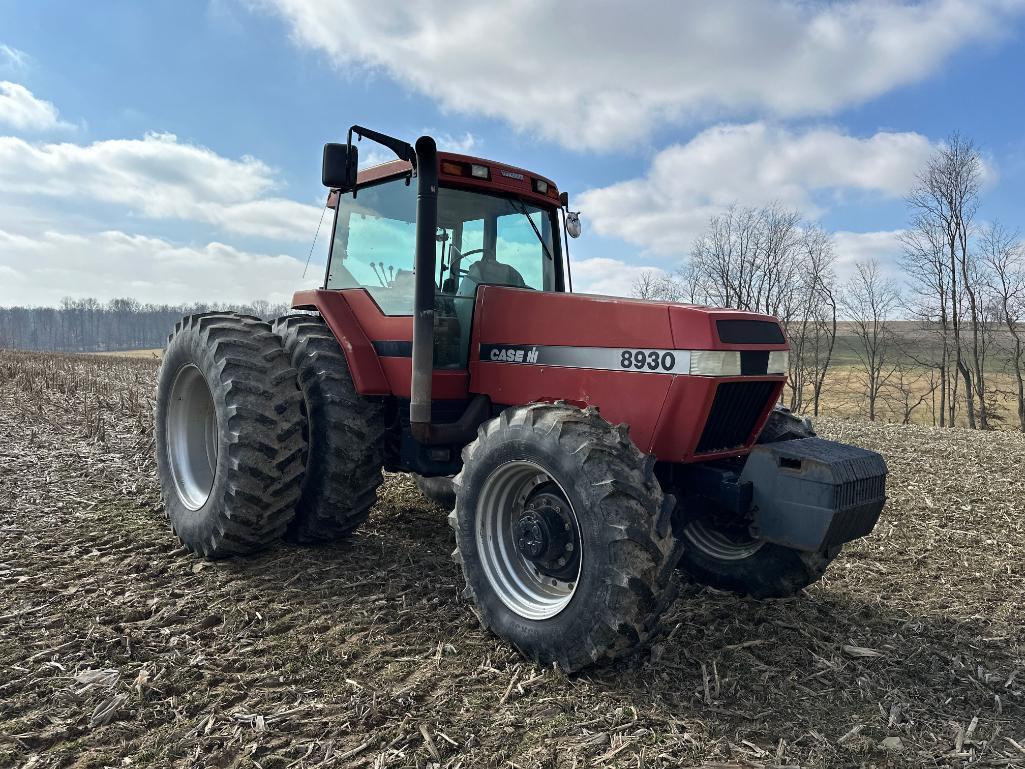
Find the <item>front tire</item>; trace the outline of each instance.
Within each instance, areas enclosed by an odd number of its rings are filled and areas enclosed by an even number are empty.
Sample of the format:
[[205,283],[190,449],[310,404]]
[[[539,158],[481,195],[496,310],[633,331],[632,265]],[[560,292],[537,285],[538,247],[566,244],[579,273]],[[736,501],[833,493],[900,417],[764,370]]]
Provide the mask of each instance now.
[[300,499],[285,538],[293,542],[311,544],[338,540],[353,532],[365,521],[377,499],[377,490],[383,481],[383,440],[386,424],[384,404],[361,396],[355,389],[346,359],[338,342],[321,317],[308,314],[293,314],[276,319],[272,325],[297,373],[309,445]]
[[159,368],[155,410],[155,448],[161,495],[173,532],[188,550],[214,558],[259,551],[280,539],[294,513],[302,476],[305,447],[295,373],[270,326],[257,318],[229,313],[208,313],[184,317],[170,336]]
[[625,425],[612,426],[593,410],[561,405],[533,404],[509,409],[480,428],[477,439],[463,450],[463,470],[455,477],[456,505],[449,519],[456,533],[455,561],[460,562],[467,585],[463,595],[471,601],[483,626],[514,645],[523,655],[543,665],[556,663],[569,673],[600,660],[620,657],[650,641],[659,629],[659,619],[678,593],[672,570],[680,554],[670,521],[674,499],[663,494],[653,472],[654,458],[644,456],[630,440]]
[[[755,539],[748,534],[746,522],[725,520],[713,510],[707,510],[686,523],[680,534],[686,546],[678,567],[693,583],[759,599],[791,596],[820,579],[831,562],[840,552],[840,547],[814,554]],[[784,407],[778,405],[771,414],[758,440],[761,444],[815,437],[810,420],[798,417]]]

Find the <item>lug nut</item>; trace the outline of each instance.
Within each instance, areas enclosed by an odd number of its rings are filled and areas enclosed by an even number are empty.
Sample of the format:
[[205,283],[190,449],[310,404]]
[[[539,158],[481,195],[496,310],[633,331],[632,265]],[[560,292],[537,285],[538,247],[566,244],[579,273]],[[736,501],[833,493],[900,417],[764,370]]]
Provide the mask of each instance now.
[[566,564],[566,560],[564,557],[560,557],[557,561],[557,565],[561,567],[565,565]]
[[570,552],[574,551],[574,547],[573,543],[567,543],[565,546],[565,551]]

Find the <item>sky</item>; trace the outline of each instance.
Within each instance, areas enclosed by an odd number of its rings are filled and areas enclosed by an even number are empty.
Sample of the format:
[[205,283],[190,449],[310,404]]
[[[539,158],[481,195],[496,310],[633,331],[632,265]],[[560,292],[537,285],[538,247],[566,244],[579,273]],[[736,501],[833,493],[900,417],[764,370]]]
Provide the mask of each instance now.
[[96,2],[0,0],[0,305],[54,305],[66,297],[134,297],[146,302],[284,300],[322,279],[327,227],[313,244],[326,197],[319,178],[322,143],[341,140],[355,122],[410,140],[429,132],[442,147],[531,169],[555,180],[581,213],[585,233],[571,244],[575,290],[626,295],[640,272],[677,269],[710,217],[731,205],[784,204],[833,231],[840,271],[859,259],[878,258],[898,278],[899,233],[908,220],[903,198],[928,158],[954,130],[975,140],[985,156],[981,217],[1025,229],[1025,0],[839,1],[674,0],[627,4],[593,0],[354,2],[346,0],[103,0]]

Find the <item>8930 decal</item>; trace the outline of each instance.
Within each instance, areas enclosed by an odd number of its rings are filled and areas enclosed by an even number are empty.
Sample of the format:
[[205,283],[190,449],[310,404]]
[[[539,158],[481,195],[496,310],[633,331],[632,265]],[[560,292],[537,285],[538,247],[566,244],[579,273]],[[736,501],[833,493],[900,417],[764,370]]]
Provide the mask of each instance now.
[[620,367],[624,369],[630,369],[654,371],[664,371],[671,372],[676,368],[676,353],[671,351],[647,350],[638,349],[634,350],[625,349],[621,351]]
[[494,363],[560,367],[644,373],[660,373],[689,374],[690,351],[666,349],[627,349],[611,347],[586,347],[498,344],[481,344],[479,350],[479,361]]

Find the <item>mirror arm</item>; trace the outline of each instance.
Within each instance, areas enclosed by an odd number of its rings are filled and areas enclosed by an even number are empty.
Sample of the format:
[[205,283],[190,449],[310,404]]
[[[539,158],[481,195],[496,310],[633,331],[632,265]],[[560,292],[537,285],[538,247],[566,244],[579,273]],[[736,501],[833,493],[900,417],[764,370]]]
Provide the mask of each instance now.
[[358,125],[352,125],[348,131],[347,142],[351,147],[353,133],[359,138],[367,138],[393,151],[399,159],[409,162],[415,169],[418,164],[414,148],[407,142]]
[[[566,212],[564,208],[560,208],[560,213],[562,221],[562,230],[564,247],[563,256],[564,271],[567,284],[566,288],[569,293],[573,292],[572,283],[572,279],[570,263],[569,244],[568,234],[566,226]],[[566,192],[561,194],[565,196]]]

